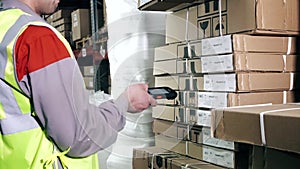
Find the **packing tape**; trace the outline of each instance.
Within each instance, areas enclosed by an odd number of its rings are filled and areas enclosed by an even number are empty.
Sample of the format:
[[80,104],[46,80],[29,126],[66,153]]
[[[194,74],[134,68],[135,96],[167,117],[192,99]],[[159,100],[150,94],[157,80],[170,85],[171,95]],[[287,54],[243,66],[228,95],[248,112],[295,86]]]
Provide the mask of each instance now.
[[188,39],[189,39],[188,35],[189,29],[189,8],[187,8],[186,15],[186,21],[185,25],[186,23],[185,27],[186,25],[185,32],[185,40],[187,44],[188,53],[188,57],[189,59],[192,55],[191,54],[191,47]]
[[284,64],[283,67],[284,65],[283,70],[285,73],[287,68],[287,63],[286,58],[287,60],[287,55],[283,55],[283,63]]
[[287,102],[287,91],[283,91],[283,104],[286,104]]
[[186,57],[185,62],[185,66],[186,68],[185,72],[187,73],[192,72],[190,70],[189,61]]
[[278,109],[274,110],[266,111],[260,113],[260,124],[261,136],[262,144],[265,145],[266,145],[266,141],[265,128],[264,119],[264,115],[268,113],[272,113],[284,111],[299,110],[300,110],[300,108],[289,108],[285,109]]
[[223,36],[222,27],[222,0],[219,0],[218,4],[219,2],[219,11],[218,9],[219,15],[219,30],[220,36]]
[[186,15],[186,21],[185,25],[186,23],[185,27],[186,25],[185,32],[185,40],[187,43],[188,39],[188,31],[189,25],[188,27],[189,21],[189,8],[187,8]]
[[[188,142],[190,141],[186,141],[185,144],[185,155],[189,156],[187,155],[189,155]],[[189,135],[190,131],[190,126],[188,123],[187,128],[187,140],[190,140],[190,133]]]
[[272,103],[268,103],[264,104],[259,104],[247,105],[237,106],[227,107],[219,108],[222,110],[230,109],[243,108],[248,108],[260,106],[265,106],[272,105]]
[[192,73],[189,77],[190,84],[189,88],[190,87],[189,89],[193,91],[194,91],[193,84],[193,77]]
[[288,37],[288,46],[287,53],[288,55],[291,54],[292,41],[292,37]]
[[289,90],[292,90],[294,85],[294,73],[290,73],[290,85]]

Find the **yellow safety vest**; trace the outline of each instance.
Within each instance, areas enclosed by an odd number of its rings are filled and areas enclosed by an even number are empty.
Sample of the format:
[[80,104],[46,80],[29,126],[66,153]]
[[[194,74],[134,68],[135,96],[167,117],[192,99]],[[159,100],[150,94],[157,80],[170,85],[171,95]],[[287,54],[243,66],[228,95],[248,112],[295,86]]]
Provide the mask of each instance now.
[[85,158],[70,158],[64,155],[69,151],[59,152],[54,145],[46,136],[35,117],[30,100],[22,91],[18,85],[16,78],[13,50],[14,52],[14,46],[19,35],[30,25],[38,25],[47,27],[53,30],[65,45],[69,52],[71,57],[74,57],[70,46],[63,36],[55,29],[45,22],[42,22],[40,18],[33,16],[18,9],[8,9],[0,11],[0,78],[3,80],[0,80],[0,169],[32,169],[55,168],[57,160],[60,160],[64,168],[73,169],[98,169],[99,167],[97,154],[95,154]]

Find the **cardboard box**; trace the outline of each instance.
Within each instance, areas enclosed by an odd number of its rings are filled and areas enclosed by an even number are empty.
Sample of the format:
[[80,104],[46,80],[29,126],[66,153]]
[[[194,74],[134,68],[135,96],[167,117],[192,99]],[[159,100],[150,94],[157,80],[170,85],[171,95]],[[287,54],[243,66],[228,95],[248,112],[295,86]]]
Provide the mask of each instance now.
[[198,160],[190,158],[189,157],[180,155],[174,152],[169,151],[153,146],[155,147],[135,148],[133,150],[133,169],[149,169],[153,168],[158,169],[181,169],[185,168],[186,169],[187,167],[191,169],[224,169],[223,167],[215,166],[211,164]]
[[75,41],[83,38],[89,35],[90,35],[91,31],[90,24],[90,13],[89,9],[77,9],[71,13],[72,21],[72,35],[73,41]]
[[49,16],[47,17],[46,21],[51,24],[53,22],[58,20],[62,18],[70,18],[71,16],[71,14],[72,10],[66,9],[62,9],[60,10],[59,10],[55,12]]
[[[193,58],[197,58],[201,56],[216,55],[222,54],[237,53],[237,52],[242,53],[268,53],[286,55],[291,55],[297,53],[297,46],[298,46],[296,37],[271,36],[256,36],[244,34],[231,34],[233,35],[219,36],[221,37],[206,38],[201,40],[189,42],[189,45],[185,44],[178,45],[178,58],[186,58],[184,57]],[[186,53],[191,53],[191,55],[187,55]]]
[[89,89],[93,89],[94,87],[94,77],[83,77],[85,84],[86,88]]
[[208,111],[197,109],[192,108],[180,107],[178,112],[175,113],[175,120],[178,122],[185,124],[193,125],[210,126],[210,111]]
[[196,41],[191,41],[179,44],[178,45],[178,50],[177,57],[181,59],[193,58],[197,58],[201,56],[202,55],[202,51],[201,40],[194,40]]
[[201,55],[209,55],[224,54],[238,52],[244,52],[263,53],[267,53],[290,54],[295,54],[297,50],[297,42],[296,44],[297,37],[270,36],[257,36],[242,34],[234,34],[218,37],[203,39],[199,45],[201,45]]
[[188,154],[190,157],[205,161],[206,162],[207,162],[225,167],[232,168],[239,168],[237,167],[236,166],[236,160],[239,159],[234,156],[236,156],[234,151],[217,148],[194,143],[190,142],[188,142]]
[[293,152],[300,153],[300,139],[298,129],[300,126],[300,113],[299,115],[300,108],[300,104],[276,104],[274,105],[268,105],[239,107],[231,108],[219,109],[215,109],[212,114],[212,127],[211,127],[214,137],[221,139],[258,145],[264,145],[267,147]]
[[189,60],[189,64],[187,65],[189,65],[189,69],[192,74],[194,74],[203,73],[202,69],[202,65],[204,65],[200,62],[203,62],[199,59],[191,59],[193,60]]
[[171,88],[175,90],[178,90],[179,86],[178,88],[178,78],[180,77],[173,75],[175,76],[170,75],[168,76],[156,76],[155,79],[155,86],[157,87],[166,86]]
[[180,156],[182,155],[172,152],[168,153],[155,155],[153,164],[153,168],[162,169],[166,169],[170,168],[170,164],[172,160],[173,159],[182,157]]
[[183,77],[179,77],[179,90],[187,91],[191,90],[190,86],[191,86],[190,82],[191,80],[191,76],[181,76]]
[[56,27],[56,28],[59,32],[66,31],[71,31],[71,24],[67,23],[66,24],[62,24]]
[[299,1],[295,0],[285,1],[286,2],[279,1],[275,3],[271,0],[257,0],[259,1],[251,0],[246,1],[230,0],[226,0],[222,1],[222,12],[221,23],[220,20],[218,2],[217,0],[208,2],[198,5],[198,26],[205,36],[206,37],[219,36],[220,24],[221,24],[223,34],[229,34],[243,32],[249,32],[255,34],[298,34],[299,30],[299,22],[297,18],[299,17]]
[[[219,2],[215,0],[211,1],[210,1],[202,3],[197,6],[199,8],[197,9],[198,13],[197,26],[199,30],[199,37],[203,37],[207,38],[208,37],[212,37],[221,35],[221,33],[224,35],[228,33],[228,19],[232,19],[230,18],[229,18],[227,13],[228,13],[230,8],[226,2],[230,0],[222,0],[221,3],[221,15],[220,17],[219,10]],[[221,22],[220,20],[221,17]]]
[[219,91],[238,92],[261,91],[271,91],[290,90],[295,89],[294,82],[295,78],[293,73],[275,73],[277,72],[271,73],[267,72],[261,73],[253,72],[247,73],[237,72],[239,73],[219,74],[204,74],[204,91]]
[[233,54],[219,55],[203,57],[200,58],[201,61],[198,63],[202,69],[200,71],[204,73],[229,72],[247,71],[273,72],[296,72],[296,55],[287,55],[268,53],[235,53]]
[[179,74],[189,74],[191,73],[189,69],[188,60],[177,60],[176,67],[177,67],[176,70],[177,68],[176,73]]
[[186,155],[187,153],[186,149],[187,151],[186,144],[188,143],[187,141],[179,140],[175,138],[168,137],[161,135],[156,135],[155,138],[155,145],[158,147],[174,152],[178,153],[182,155]]
[[[191,40],[191,39],[195,40],[198,39],[197,18],[197,6],[195,6],[190,8],[181,10],[170,14],[167,14],[166,21],[166,43],[168,44],[181,42],[187,40]],[[189,19],[187,24],[186,22],[187,14]],[[188,34],[186,37],[186,33]],[[188,24],[188,26],[185,25]]]
[[202,130],[202,143],[205,145],[207,145],[215,147],[222,148],[230,150],[237,150],[238,152],[238,145],[232,141],[222,140],[224,139],[219,139],[212,137],[211,133],[211,129],[207,127],[203,127]]
[[211,125],[211,111],[209,110],[204,110],[192,108],[187,108],[187,111],[186,112],[189,116],[188,121],[191,122],[192,122],[197,125],[202,126],[210,127]]
[[95,74],[94,70],[94,66],[83,66],[83,76],[94,76]]
[[152,146],[154,147],[135,148],[133,150],[133,158],[132,162],[133,166],[133,169],[151,169],[152,165],[153,166],[155,154],[156,155],[169,153],[171,154],[170,152],[164,149],[158,147]]
[[169,138],[174,138],[180,140],[185,140],[190,141],[195,143],[207,145],[215,147],[222,148],[230,150],[238,150],[238,145],[231,141],[228,141],[211,137],[211,132],[209,127],[204,127],[196,125],[189,125],[181,123],[174,122],[158,119],[154,119],[153,124],[153,131],[156,135],[156,136],[160,135],[165,136]]
[[228,14],[228,32],[229,34],[233,33],[249,31],[253,33],[264,33],[271,34],[269,33],[280,34],[298,34],[300,29],[299,28],[300,23],[299,22],[299,9],[300,5],[298,0],[281,1],[265,0],[250,0],[246,1],[232,0],[227,0]]
[[152,117],[157,119],[161,119],[171,121],[175,121],[175,116],[176,112],[180,111],[179,110],[179,107],[170,106],[166,106],[158,105],[152,108],[153,113],[152,111]]
[[197,164],[193,165],[189,165],[189,168],[192,169],[224,169],[226,168],[219,166],[210,164],[204,165],[200,164]]
[[[221,6],[219,6],[218,0],[212,0],[199,4],[198,6],[189,8],[189,18],[186,17],[187,9],[180,10],[171,14],[167,15],[166,26],[167,43],[172,43],[181,41],[206,38],[229,34],[240,33],[245,32],[253,34],[262,34],[285,35],[295,35],[299,34],[299,17],[300,5],[298,0],[281,1],[265,0],[249,0],[245,1],[235,0],[221,0]],[[186,32],[188,32],[188,37],[184,36]],[[186,22],[188,22],[188,27],[186,30]]]
[[193,166],[195,167],[197,164],[200,169],[204,166],[207,167],[207,165],[212,166],[208,164],[210,163],[208,163],[198,160],[187,157],[182,157],[180,158],[175,158],[170,161],[171,165],[170,169],[182,169],[191,168],[189,167]]
[[192,75],[190,76],[185,76],[179,77],[179,90],[183,90],[187,91],[191,90],[195,91],[204,90],[204,77],[199,75]]
[[294,92],[292,91],[287,92],[285,91],[280,91],[276,92],[264,92],[242,93],[237,93],[215,92],[189,92],[187,97],[188,99],[188,106],[192,107],[213,108],[229,107],[238,106],[250,105],[261,104],[269,104],[267,103],[278,104],[291,103],[295,101]]
[[[70,17],[71,19],[70,15],[68,18],[63,18],[56,20],[58,21],[53,21],[51,24],[52,26],[56,28],[57,27],[60,25],[64,24],[68,24],[71,25],[71,21]],[[70,27],[71,29],[71,26]]]
[[162,75],[175,74],[177,73],[177,69],[176,64],[177,66],[177,60],[165,60],[163,61],[155,61],[153,64],[153,75]]
[[180,140],[184,139],[187,137],[188,133],[187,133],[189,129],[188,130],[187,125],[165,120],[158,119],[154,119],[153,122],[153,127],[152,125],[153,132],[157,135],[162,135],[173,138],[176,138]]
[[177,59],[177,48],[178,44],[170,44],[168,45],[157,47],[154,49],[154,61],[168,60],[171,59]]

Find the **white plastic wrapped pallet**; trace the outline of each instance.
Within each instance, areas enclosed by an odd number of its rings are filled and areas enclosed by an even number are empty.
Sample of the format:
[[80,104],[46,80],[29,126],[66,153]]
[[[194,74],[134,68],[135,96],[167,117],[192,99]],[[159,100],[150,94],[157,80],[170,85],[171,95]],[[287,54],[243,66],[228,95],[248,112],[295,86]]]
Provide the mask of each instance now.
[[[134,83],[145,82],[154,85],[153,69],[154,53],[154,48],[165,44],[165,13],[149,12],[142,12],[137,9],[137,0],[124,0],[122,1],[106,1],[106,5],[108,29],[108,55],[110,62],[110,67],[112,82],[111,94],[114,98],[118,97],[127,86]],[[99,153],[100,163],[100,168],[103,169],[107,168],[112,169],[128,169],[132,168],[132,160],[133,148],[138,147],[146,147],[154,144],[154,136],[152,130],[152,111],[150,107],[149,109],[137,114],[126,113],[126,126],[119,134],[116,143],[106,150]]]

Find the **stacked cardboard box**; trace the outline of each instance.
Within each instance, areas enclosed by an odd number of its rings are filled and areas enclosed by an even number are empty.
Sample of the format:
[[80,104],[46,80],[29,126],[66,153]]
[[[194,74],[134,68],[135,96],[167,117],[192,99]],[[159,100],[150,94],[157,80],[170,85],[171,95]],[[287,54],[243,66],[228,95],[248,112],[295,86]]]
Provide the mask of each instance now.
[[297,129],[300,123],[298,122],[300,118],[299,109],[300,111],[300,105],[291,103],[291,104],[258,105],[256,105],[245,107],[240,107],[220,109],[214,109],[212,117],[212,130],[215,137],[233,141],[244,142],[257,145],[264,145],[268,147],[273,148],[289,151],[297,153],[300,153],[300,149],[299,146],[300,142],[300,138]]
[[71,13],[72,33],[72,37],[73,41],[76,41],[81,39],[91,34],[90,17],[90,13],[89,9],[77,9]]
[[69,41],[71,41],[71,14],[72,10],[68,9],[61,9],[50,15],[46,18],[46,21],[54,27]]
[[94,66],[81,66],[83,71],[82,72],[83,77],[85,84],[86,88],[91,90],[94,89],[94,75],[95,75],[94,71],[95,73],[94,68],[95,70]]
[[[252,163],[244,164],[239,160],[249,157],[249,147],[245,152],[235,140],[226,140],[222,137],[211,138],[210,130],[212,126],[211,118],[214,110],[220,108],[255,105],[260,104],[284,104],[294,102],[294,91],[297,87],[294,82],[298,76],[296,68],[298,35],[300,31],[298,19],[294,20],[299,14],[299,2],[295,0],[274,3],[269,0],[249,0],[245,1],[229,0],[219,1],[209,1],[169,14],[166,20],[166,45],[155,49],[155,60],[153,68],[153,73],[155,77],[155,85],[160,86],[164,85],[176,89],[179,95],[176,102],[159,102],[160,105],[153,108],[153,129],[156,134],[157,146],[207,162],[229,168],[242,168],[246,165],[253,165],[248,167],[256,168]],[[234,124],[235,129],[240,127]],[[158,130],[164,128],[164,131]]]
[[300,138],[298,133],[299,121],[300,117],[299,115],[300,105],[298,104],[292,103],[290,104],[261,105],[220,109],[216,109],[213,111],[212,122],[212,126],[211,130],[214,136],[218,138],[254,145],[253,150],[254,161],[253,165],[257,168],[279,168],[298,168],[300,163],[300,148],[299,150]]
[[167,16],[166,23],[166,43],[176,43],[179,41],[193,40],[218,36],[226,34],[242,33],[259,34],[288,35],[299,35],[299,1],[297,0],[282,1],[264,0],[249,0],[245,1],[235,0],[222,0],[219,8],[219,0],[210,0],[195,6],[175,12]]
[[186,156],[183,156],[177,153],[172,152],[158,147],[148,147],[146,148],[135,148],[133,152],[133,169],[181,169],[185,168],[194,169],[225,169],[222,167],[216,166],[214,165],[190,158]]

